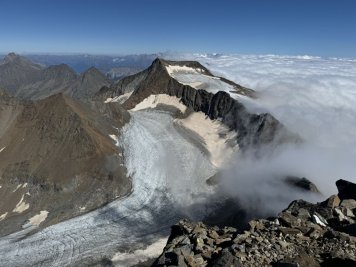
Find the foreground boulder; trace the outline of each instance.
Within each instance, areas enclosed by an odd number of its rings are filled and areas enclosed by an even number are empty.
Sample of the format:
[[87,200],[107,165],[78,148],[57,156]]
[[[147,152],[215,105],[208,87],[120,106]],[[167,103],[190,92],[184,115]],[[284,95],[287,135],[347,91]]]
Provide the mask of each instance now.
[[[340,182],[338,181],[339,196],[333,196],[321,203],[314,204],[301,200],[293,201],[286,210],[282,212],[275,218],[253,220],[249,222],[245,229],[240,230],[230,227],[221,228],[207,226],[202,223],[194,223],[184,220],[172,227],[171,235],[162,254],[152,266],[268,266],[289,267],[352,266],[356,266],[356,232],[355,223],[356,203],[354,194],[345,193],[345,188],[340,186]],[[342,184],[348,184],[347,188],[353,188],[354,184],[343,180]]]
[[341,179],[336,182],[336,186],[337,186],[339,192],[338,195],[340,198],[341,199],[351,199],[356,200],[356,184]]

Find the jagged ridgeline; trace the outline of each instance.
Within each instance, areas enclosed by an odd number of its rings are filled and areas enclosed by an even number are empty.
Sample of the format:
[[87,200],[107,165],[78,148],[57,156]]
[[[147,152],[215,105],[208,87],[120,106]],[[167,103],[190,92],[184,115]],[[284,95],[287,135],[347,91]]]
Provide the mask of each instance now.
[[90,97],[99,90],[102,86],[106,86],[110,84],[110,80],[103,74],[95,68],[93,67],[82,73],[78,74],[67,65],[63,64],[46,67],[39,64],[34,63],[25,57],[10,53],[0,63],[0,87],[6,89],[9,94],[16,96],[22,99],[28,99],[33,100],[42,99],[56,93],[64,92],[74,98],[83,101]]
[[137,74],[126,77],[109,87],[104,87],[97,93],[95,98],[103,101],[106,99],[114,99],[119,96],[127,96],[122,100],[123,105],[127,110],[135,107],[139,103],[151,95],[165,94],[179,98],[184,105],[196,112],[200,111],[204,113],[212,120],[220,119],[230,129],[238,133],[238,143],[241,148],[263,144],[270,144],[273,140],[277,143],[284,142],[294,142],[300,140],[298,136],[289,132],[280,122],[268,113],[256,114],[249,112],[239,100],[240,97],[258,97],[257,93],[250,89],[237,84],[224,78],[215,76],[207,69],[199,63],[194,61],[169,61],[157,58],[149,68]]

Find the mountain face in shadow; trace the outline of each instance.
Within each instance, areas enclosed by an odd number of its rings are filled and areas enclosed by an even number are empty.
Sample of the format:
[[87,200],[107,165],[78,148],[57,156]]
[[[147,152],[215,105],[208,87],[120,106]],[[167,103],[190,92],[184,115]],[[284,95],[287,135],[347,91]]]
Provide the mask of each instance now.
[[0,63],[0,87],[6,89],[9,93],[22,99],[27,99],[34,100],[41,99],[60,92],[63,92],[69,95],[73,98],[84,101],[96,92],[102,87],[110,85],[110,80],[96,68],[92,67],[81,74],[78,74],[66,64],[55,65],[46,67],[34,63],[25,57],[10,53]]

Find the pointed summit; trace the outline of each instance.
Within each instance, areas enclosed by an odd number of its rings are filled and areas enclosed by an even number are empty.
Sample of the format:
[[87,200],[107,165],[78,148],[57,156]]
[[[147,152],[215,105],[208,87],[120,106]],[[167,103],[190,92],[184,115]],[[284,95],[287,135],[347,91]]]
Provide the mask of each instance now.
[[110,84],[110,80],[101,72],[96,68],[95,67],[91,67],[80,75],[80,78],[75,85],[70,88],[67,92],[73,98],[82,100],[90,98],[93,95],[99,91],[102,87],[111,85]]
[[95,67],[91,67],[84,72],[81,75],[83,81],[85,80],[89,80],[93,79],[97,81],[99,80],[107,82],[109,82],[108,78],[100,71],[96,68]]
[[23,86],[34,82],[38,80],[40,76],[43,69],[40,65],[36,64],[24,57],[18,55],[14,53],[10,53],[4,58],[0,64],[0,86],[7,90],[11,94],[15,94],[18,89]]
[[61,64],[59,65],[54,65],[49,67],[44,70],[44,73],[45,79],[59,79],[61,83],[73,80],[77,78],[77,73],[71,68],[67,65],[65,64]]
[[9,54],[5,56],[4,60],[5,62],[9,62],[14,61],[20,58],[20,56],[12,52],[10,53]]

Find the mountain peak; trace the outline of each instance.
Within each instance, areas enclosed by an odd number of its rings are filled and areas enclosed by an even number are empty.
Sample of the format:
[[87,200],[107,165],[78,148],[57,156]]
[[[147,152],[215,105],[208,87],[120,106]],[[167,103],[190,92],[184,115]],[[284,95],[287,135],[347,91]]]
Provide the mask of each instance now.
[[4,60],[8,62],[10,62],[20,58],[21,56],[17,54],[16,54],[13,52],[9,53],[9,54],[5,56]]
[[91,80],[94,79],[94,81],[99,82],[99,81],[102,82],[108,83],[108,80],[106,76],[100,71],[96,68],[95,67],[91,67],[81,74],[82,80],[83,81],[87,80]]
[[89,75],[97,74],[102,75],[104,74],[95,67],[93,66],[91,67],[82,73],[82,75],[86,75],[91,74]]
[[26,58],[12,52],[12,53],[7,54],[3,59],[2,62],[4,64],[10,64],[8,63],[12,64],[15,63],[28,62],[28,60]]
[[53,76],[53,75],[63,79],[70,79],[72,80],[76,78],[77,76],[76,72],[70,67],[66,64],[61,64],[57,65],[49,66],[45,71],[46,75],[48,75]]

